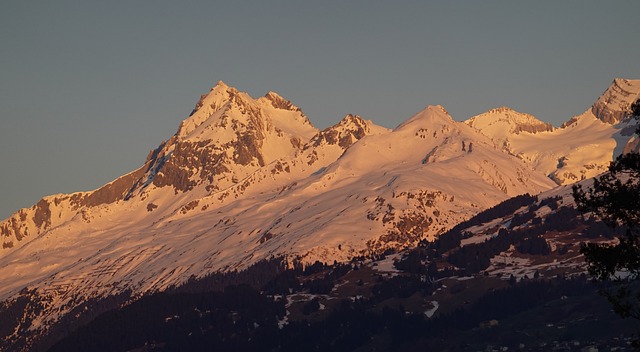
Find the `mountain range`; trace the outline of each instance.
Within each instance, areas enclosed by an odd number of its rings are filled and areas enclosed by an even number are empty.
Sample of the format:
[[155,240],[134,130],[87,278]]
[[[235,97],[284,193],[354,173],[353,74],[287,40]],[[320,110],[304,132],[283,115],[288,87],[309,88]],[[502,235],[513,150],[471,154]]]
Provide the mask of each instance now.
[[[26,295],[40,308],[27,312],[17,328],[6,334],[8,341],[27,331],[44,332],[87,300],[129,293],[133,300],[212,273],[240,271],[264,260],[280,258],[289,266],[348,262],[355,258],[372,258],[388,251],[408,250],[425,241],[432,241],[460,223],[489,208],[518,195],[558,191],[575,182],[587,180],[605,171],[613,158],[627,151],[638,151],[639,145],[633,134],[637,121],[628,119],[624,112],[640,95],[640,80],[616,79],[589,109],[556,128],[529,115],[502,106],[459,123],[441,106],[428,106],[392,130],[355,115],[347,115],[338,123],[321,131],[314,127],[299,107],[272,91],[257,99],[220,81],[202,97],[174,135],[149,153],[143,166],[93,191],[52,195],[0,222],[0,281],[0,299],[6,306]],[[483,240],[489,235],[477,231]]]

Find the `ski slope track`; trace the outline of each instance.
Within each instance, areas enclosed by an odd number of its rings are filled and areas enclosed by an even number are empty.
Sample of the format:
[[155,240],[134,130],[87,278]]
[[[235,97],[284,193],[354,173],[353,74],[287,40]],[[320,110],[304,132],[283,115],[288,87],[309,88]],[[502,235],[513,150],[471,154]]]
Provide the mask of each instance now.
[[558,128],[503,106],[463,122],[455,122],[442,106],[428,106],[392,131],[352,114],[322,132],[315,128],[299,108],[273,91],[256,99],[221,82],[201,97],[191,115],[181,123],[176,133],[149,154],[143,166],[94,191],[46,196],[31,208],[22,209],[0,223],[1,246],[0,253],[0,300],[11,301],[26,289],[36,293],[44,309],[28,320],[27,330],[42,331],[87,299],[131,291],[135,297],[214,272],[240,270],[262,259],[281,257],[302,263],[347,261],[356,256],[376,254],[390,248],[409,248],[424,239],[432,239],[461,221],[508,198],[525,193],[536,194],[602,173],[613,157],[632,147],[634,123],[620,113],[640,93],[640,82],[617,79],[592,108]]

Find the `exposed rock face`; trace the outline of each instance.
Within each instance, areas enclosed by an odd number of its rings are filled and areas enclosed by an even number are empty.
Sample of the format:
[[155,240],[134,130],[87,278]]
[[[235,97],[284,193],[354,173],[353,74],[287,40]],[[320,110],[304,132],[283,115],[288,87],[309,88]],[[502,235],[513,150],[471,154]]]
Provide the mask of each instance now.
[[107,184],[92,192],[81,192],[65,195],[48,196],[40,199],[38,203],[30,208],[20,210],[4,221],[0,223],[0,239],[5,247],[11,247],[26,237],[43,232],[68,220],[79,210],[88,207],[94,207],[106,204],[110,204],[125,199],[138,180],[144,174],[146,167],[142,167]]
[[521,132],[537,133],[540,132],[551,131],[553,130],[553,126],[551,124],[547,123],[542,123],[544,124],[528,125],[518,125],[514,131],[514,133],[518,134]]
[[[176,193],[189,191],[200,185],[204,185],[208,192],[215,192],[227,187],[274,160],[272,155],[267,155],[263,150],[266,145],[279,144],[286,154],[299,150],[308,138],[308,135],[287,134],[278,124],[293,122],[274,119],[274,111],[282,111],[291,112],[294,117],[293,125],[298,124],[310,130],[315,130],[300,109],[274,92],[269,92],[262,98],[256,100],[220,81],[208,94],[201,97],[189,118],[182,123],[176,135],[156,150],[148,173],[136,184],[142,188],[150,184],[160,188],[168,186],[173,187]],[[278,157],[285,155],[274,155]]]
[[304,149],[318,146],[324,143],[331,145],[339,145],[343,150],[347,148],[356,141],[369,134],[371,130],[370,125],[359,116],[350,114],[337,124],[322,131],[312,138],[309,144]]
[[[213,185],[216,189],[215,183],[218,177],[231,171],[231,165],[249,166],[252,162],[255,166],[264,166],[265,162],[260,150],[262,143],[255,135],[247,134],[243,135],[239,134],[235,140],[219,145],[211,144],[207,141],[200,141],[196,142],[186,141],[177,142],[168,157],[158,160],[155,175],[149,175],[154,186],[160,187],[171,186],[177,191],[184,192],[192,190],[196,186],[202,184]],[[232,155],[228,156],[230,151]]]
[[274,92],[270,91],[264,97],[269,100],[274,108],[292,111],[299,112],[304,115],[301,109],[293,104],[291,101],[287,100]]
[[136,181],[144,174],[145,167],[143,167],[131,173],[121,177],[106,185],[86,195],[83,200],[79,201],[78,207],[86,206],[91,207],[103,204],[108,204],[124,199],[134,186]]
[[637,100],[640,95],[640,80],[631,80],[616,78],[609,87],[593,105],[591,111],[596,117],[604,122],[611,124],[617,123],[628,117],[627,114],[630,105]]
[[[291,178],[304,178],[322,169],[338,159],[351,145],[368,135],[383,133],[388,130],[358,116],[349,114],[336,124],[318,132],[303,144],[300,138],[291,138],[291,144],[297,150],[294,156],[287,156],[267,164],[241,181],[238,177],[232,177],[233,185],[215,195],[216,199],[222,203],[230,199],[235,199],[257,187],[268,179],[272,189],[280,189],[284,191],[294,186],[291,182]],[[208,188],[214,189],[213,185]]]

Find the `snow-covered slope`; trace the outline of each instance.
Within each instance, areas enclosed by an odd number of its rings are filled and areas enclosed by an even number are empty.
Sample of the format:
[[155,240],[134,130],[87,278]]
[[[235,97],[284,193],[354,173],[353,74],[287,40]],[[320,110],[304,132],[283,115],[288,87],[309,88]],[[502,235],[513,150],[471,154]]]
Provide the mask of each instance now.
[[572,123],[552,132],[542,133],[534,136],[530,135],[515,136],[511,140],[511,151],[519,157],[531,163],[537,169],[547,174],[560,185],[573,183],[584,179],[593,177],[607,170],[609,164],[616,156],[621,154],[624,147],[630,138],[633,130],[629,125],[635,125],[635,121],[627,121],[612,125],[604,123],[595,117],[589,110],[574,118]]
[[635,145],[631,140],[637,121],[624,118],[625,111],[631,103],[635,101],[640,93],[640,80],[630,80],[616,79],[591,108],[580,115],[574,117],[559,128],[554,129],[549,125],[541,122],[533,116],[516,112],[508,108],[493,109],[485,113],[471,118],[465,122],[492,139],[495,144],[531,165],[534,169],[547,175],[559,185],[564,185],[595,176],[605,171],[611,161],[625,150],[633,150]]

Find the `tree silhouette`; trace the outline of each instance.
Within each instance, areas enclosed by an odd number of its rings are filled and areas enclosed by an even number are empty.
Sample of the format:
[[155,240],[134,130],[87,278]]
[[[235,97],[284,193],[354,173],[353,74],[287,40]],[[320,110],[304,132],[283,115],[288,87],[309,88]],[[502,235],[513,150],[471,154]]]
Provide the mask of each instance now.
[[[581,185],[573,185],[573,194],[578,210],[584,213],[590,213],[599,218],[609,226],[617,229],[614,243],[589,243],[582,246],[581,251],[585,256],[589,273],[607,285],[600,291],[611,303],[615,312],[623,317],[632,317],[640,320],[640,154],[633,152],[621,155],[612,162],[607,173],[594,179],[594,185],[584,190]],[[630,106],[629,115],[634,118],[640,118],[640,98]],[[636,130],[636,134],[640,134],[640,125]]]

